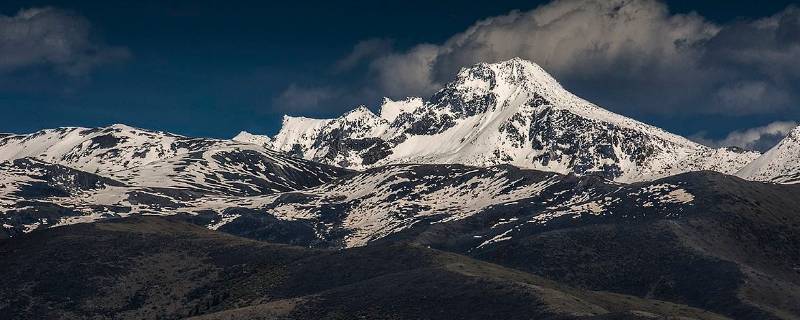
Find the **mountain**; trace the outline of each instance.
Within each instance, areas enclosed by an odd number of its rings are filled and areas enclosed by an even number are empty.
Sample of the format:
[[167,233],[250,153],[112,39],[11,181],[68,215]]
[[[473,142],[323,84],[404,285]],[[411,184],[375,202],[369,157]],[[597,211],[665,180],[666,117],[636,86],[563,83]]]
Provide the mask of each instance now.
[[515,319],[726,319],[721,315],[680,304],[606,292],[586,290],[561,284],[532,274],[421,246],[405,244],[382,245],[343,251],[310,249],[253,241],[197,227],[174,218],[150,217],[133,217],[47,230],[12,240],[0,241],[0,272],[5,276],[0,291],[0,314],[18,319],[183,319],[481,319],[492,318]]
[[[796,303],[800,298],[800,217],[797,213],[800,185],[766,184],[710,171],[694,171],[648,181],[622,183],[596,171],[563,174],[502,164],[489,166],[454,164],[389,164],[353,171],[298,158],[250,143],[186,137],[116,125],[102,129],[66,128],[0,138],[6,160],[0,164],[0,271],[9,279],[0,290],[0,313],[32,318],[60,315],[67,318],[141,318],[202,316],[208,319],[241,318],[266,313],[304,319],[316,314],[370,318],[388,313],[399,318],[480,317],[488,310],[511,318],[533,314],[546,318],[578,318],[729,317],[737,319],[793,319],[800,316]],[[354,128],[367,138],[371,124],[359,120],[367,109],[349,114],[339,128]],[[300,119],[311,128],[332,128],[333,122]],[[719,156],[741,154],[735,149],[702,149]],[[715,156],[699,153],[687,158],[699,163]],[[364,310],[364,300],[378,308]],[[406,110],[403,101],[394,110]]]
[[235,140],[252,142],[302,158],[353,169],[361,169],[396,163],[454,163],[478,166],[505,164],[560,173],[597,174],[621,182],[647,181],[688,171],[711,170],[732,174],[757,157],[759,153],[729,149],[711,149],[657,128],[610,112],[572,94],[536,64],[517,58],[493,64],[484,63],[462,69],[455,79],[427,100],[412,98],[400,101],[384,100],[379,116],[362,106],[336,119],[321,120],[295,117],[284,117],[282,128],[274,138],[259,137],[246,133],[240,134]]
[[[606,291],[685,304],[739,319],[793,319],[800,315],[796,302],[800,297],[800,216],[796,211],[800,186],[759,183],[708,171],[686,173],[649,182],[621,185],[596,176],[576,176],[521,169],[506,165],[484,168],[459,165],[392,165],[367,170],[354,176],[310,189],[265,196],[260,207],[225,211],[233,219],[216,230],[256,239],[314,247],[343,248],[347,250],[405,243],[451,252],[540,275],[581,288]],[[204,224],[202,215],[190,218],[194,223]]]
[[51,163],[64,165],[76,169],[103,174],[127,169],[180,154],[204,149],[213,144],[215,140],[198,138],[190,138],[168,133],[142,130],[124,125],[118,124],[101,128],[89,128],[71,127],[48,129],[25,135],[10,135],[0,138],[0,161],[30,157]]
[[[208,229],[264,241],[336,250],[344,256],[340,262],[308,259],[276,269],[294,272],[283,285],[317,288],[335,270],[344,270],[343,279],[386,262],[375,258],[391,256],[405,262],[397,268],[410,268],[415,276],[394,275],[363,282],[352,282],[322,295],[328,303],[313,304],[307,312],[356,312],[355,301],[377,294],[376,304],[405,301],[393,311],[415,319],[419,292],[439,292],[435,297],[445,297],[462,290],[485,294],[494,279],[476,288],[452,287],[464,279],[407,266],[421,264],[420,256],[393,251],[398,245],[447,252],[496,264],[517,272],[541,275],[580,290],[597,290],[691,306],[734,318],[791,319],[800,314],[794,302],[800,299],[800,215],[796,214],[798,185],[762,184],[712,172],[693,172],[649,182],[622,185],[597,176],[563,175],[502,165],[487,168],[458,165],[392,165],[349,174],[315,187],[280,193],[245,196],[181,193],[181,188],[162,190],[121,185],[118,181],[37,160],[14,160],[13,167],[40,174],[38,182],[18,195],[21,207],[4,214],[3,226],[30,215],[74,212],[61,219],[45,217],[62,225],[92,221],[96,222],[48,229],[46,225],[14,225],[31,232],[0,243],[12,253],[0,270],[42,270],[10,279],[54,279],[67,277],[90,286],[81,292],[97,292],[82,276],[94,279],[95,272],[104,272],[107,283],[122,283],[104,303],[106,312],[117,314],[121,305],[136,317],[143,312],[206,312],[255,312],[273,300],[246,298],[247,303],[219,302],[242,295],[219,288],[260,287],[274,273],[259,262],[225,262],[240,256],[283,261],[260,251],[250,254],[238,244],[210,245],[208,241],[188,245],[183,223],[139,223],[143,213],[173,216],[165,221],[184,221],[206,227],[192,231],[218,240],[227,238]],[[48,288],[26,293],[16,298],[36,304],[82,286],[68,283],[61,287],[46,281],[37,288]],[[53,252],[63,252],[62,261],[93,261],[89,265],[112,267],[115,272],[91,269],[75,279],[76,263],[61,264],[64,272],[43,262],[53,258]],[[189,271],[173,257],[196,257],[222,264],[225,271],[208,280],[205,264]],[[99,205],[120,191],[141,200],[140,206]],[[186,288],[191,293],[176,306],[156,297],[182,295],[184,291],[154,294],[157,287]],[[104,263],[108,248],[115,248],[114,258],[135,253],[143,260],[120,260],[134,265]],[[22,292],[14,282],[7,284],[6,306],[20,305],[8,292]],[[381,291],[401,283],[428,284],[434,287],[404,286],[401,292]],[[168,279],[152,277],[149,267],[170,270]],[[516,308],[506,300],[497,300],[489,310]],[[74,310],[68,302],[51,302],[55,311]],[[73,208],[104,208],[88,216]],[[463,271],[472,275],[497,267],[479,267]],[[155,248],[152,258],[141,257],[142,248]],[[301,269],[316,265],[324,269],[309,273]],[[321,291],[303,291],[291,297],[311,295]],[[78,318],[96,311],[80,309]],[[164,262],[140,269],[155,260]],[[80,254],[64,248],[81,248]],[[20,243],[39,243],[34,248]],[[357,259],[360,252],[371,254]]]
[[107,173],[108,176],[131,185],[164,188],[180,188],[196,192],[235,196],[270,194],[307,188],[331,181],[352,171],[291,157],[284,154],[252,145],[220,140],[207,149],[178,154],[169,158],[140,165],[129,169]]
[[261,135],[257,135],[251,134],[245,131],[242,131],[236,136],[231,140],[235,141],[253,144],[264,146],[268,146],[272,144],[272,140],[269,137]]
[[203,192],[214,192],[228,195],[247,194],[262,194],[301,189],[327,182],[351,171],[286,156],[285,154],[249,144],[226,140],[187,137],[164,132],[150,131],[117,124],[108,127],[98,128],[67,128],[49,129],[26,135],[10,135],[0,138],[0,162],[5,160],[32,159],[106,176],[135,186],[168,188],[181,187]]
[[779,143],[736,173],[736,175],[749,180],[762,181],[778,183],[796,183],[800,182],[800,126],[794,129]]
[[292,157],[254,145],[225,140],[190,138],[167,133],[143,130],[121,125],[102,128],[62,128],[45,130],[28,135],[10,135],[0,139],[0,176],[0,238],[18,235],[36,229],[134,214],[176,214],[212,208],[220,211],[237,205],[244,196],[263,195],[303,189],[326,183],[352,173],[348,170]]
[[790,184],[762,183],[729,175],[758,154],[734,148],[710,149],[647,125],[616,115],[569,94],[536,65],[517,59],[495,64],[483,64],[462,70],[456,80],[429,99],[385,100],[379,116],[362,106],[335,120],[284,117],[284,128],[273,138],[242,133],[233,140],[195,138],[119,125],[100,128],[57,128],[24,135],[0,135],[0,273],[5,276],[0,291],[0,318],[174,318],[219,319],[242,318],[466,318],[623,319],[795,319],[800,318],[800,197],[793,166],[799,128],[772,150],[738,172],[745,178]]
[[800,186],[758,183],[712,172],[692,172],[647,183],[621,186],[606,192],[596,192],[598,183],[577,183],[592,195],[567,206],[543,206],[540,199],[520,200],[519,205],[495,206],[476,215],[447,223],[420,224],[380,241],[403,241],[461,254],[539,275],[582,288],[607,291],[680,303],[719,313],[735,319],[796,319],[800,314],[796,301],[800,300],[800,220],[798,213]]

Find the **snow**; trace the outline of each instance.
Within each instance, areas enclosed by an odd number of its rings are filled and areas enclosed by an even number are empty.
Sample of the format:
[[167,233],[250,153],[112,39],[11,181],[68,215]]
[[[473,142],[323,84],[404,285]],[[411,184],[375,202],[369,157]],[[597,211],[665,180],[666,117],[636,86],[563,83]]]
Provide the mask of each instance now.
[[[507,172],[503,170],[476,171],[472,168],[466,167],[452,171],[456,175],[452,177],[448,176],[432,175],[418,176],[414,165],[390,166],[378,172],[364,172],[342,183],[326,185],[304,191],[303,193],[316,196],[310,203],[301,205],[293,204],[279,204],[270,211],[279,218],[287,220],[314,219],[320,214],[317,207],[334,204],[341,207],[349,207],[350,202],[358,205],[347,210],[347,214],[342,226],[353,232],[345,239],[347,246],[361,246],[373,239],[382,237],[405,229],[424,219],[434,218],[438,222],[445,222],[462,220],[480,212],[489,206],[535,195],[556,182],[555,177],[521,183],[518,188],[508,191],[508,186],[517,184],[506,176]],[[469,178],[454,185],[452,179]]]
[[261,146],[268,147],[272,145],[272,140],[268,136],[260,135],[255,135],[245,131],[242,131],[231,140],[244,143],[249,143]]
[[628,195],[636,199],[646,207],[652,207],[656,205],[679,204],[690,204],[695,200],[694,196],[688,191],[675,184],[663,183],[662,184],[652,185],[642,188],[635,192],[629,193]]
[[695,196],[683,189],[677,189],[669,192],[666,198],[668,202],[675,203],[691,203],[694,199]]
[[385,97],[381,105],[380,113],[380,117],[386,120],[391,123],[396,120],[397,116],[403,113],[412,113],[419,108],[423,107],[423,101],[421,98],[413,97],[398,101],[394,101]]
[[800,126],[798,126],[783,139],[782,141],[736,173],[736,175],[745,179],[778,183],[796,183],[800,182]]
[[481,248],[488,245],[504,241],[511,240],[513,237],[509,235],[513,230],[514,229],[510,229],[492,238],[481,243],[477,248]]
[[[230,152],[259,151],[259,146],[229,142],[220,143],[196,156],[205,164],[177,166],[194,159],[185,154],[114,173],[117,178],[125,178],[129,186],[107,186],[92,190],[79,190],[69,197],[47,198],[49,202],[78,211],[81,215],[64,217],[49,223],[40,221],[18,226],[24,233],[40,228],[90,222],[114,216],[123,217],[132,214],[153,214],[157,215],[192,214],[209,210],[220,213],[207,227],[215,230],[239,217],[236,213],[225,212],[229,208],[246,208],[264,212],[282,220],[310,221],[321,239],[340,232],[337,228],[347,230],[343,247],[357,247],[423,223],[440,223],[463,220],[488,211],[513,212],[528,212],[527,206],[546,192],[554,197],[543,202],[552,204],[531,218],[523,219],[517,216],[505,216],[489,222],[488,234],[474,236],[485,240],[477,247],[483,247],[509,240],[520,225],[530,223],[541,224],[562,216],[578,218],[584,215],[599,216],[616,213],[621,200],[620,193],[633,200],[632,211],[637,212],[646,207],[679,213],[695,199],[682,185],[661,183],[625,189],[622,184],[610,191],[599,192],[591,187],[578,191],[560,183],[565,177],[547,173],[521,174],[517,169],[507,166],[483,168],[454,166],[394,165],[359,173],[342,180],[336,180],[311,188],[274,194],[232,195],[229,191],[213,192],[216,188],[228,186],[224,179],[213,183],[195,179],[198,174],[214,174],[221,171],[246,173]],[[13,192],[37,177],[38,172],[5,170],[0,172],[0,198],[15,202]],[[204,188],[210,191],[197,198],[183,199],[155,193],[149,187]],[[166,197],[175,203],[174,207],[159,204],[133,203],[129,195],[137,192]],[[276,153],[270,161],[280,168],[302,167],[302,160],[281,157]],[[129,213],[99,208],[112,206],[130,207]],[[323,222],[331,216],[342,217],[334,222]],[[11,207],[2,207],[0,211],[0,219]],[[323,213],[323,208],[327,208],[335,212]]]
[[273,140],[272,148],[277,150],[286,151],[290,151],[292,147],[296,144],[307,148],[311,147],[313,137],[317,135],[322,127],[331,122],[333,120],[321,119],[314,119],[303,117],[296,117],[284,116],[281,129]]
[[19,159],[27,157],[31,157],[52,163],[58,163],[89,172],[107,173],[127,169],[177,155],[181,153],[192,151],[192,143],[186,143],[189,148],[183,147],[175,147],[177,142],[191,140],[182,136],[160,132],[147,131],[120,124],[116,124],[105,128],[92,128],[69,127],[54,129],[48,129],[27,135],[16,135],[0,138],[0,161]]
[[[6,160],[0,162],[0,221],[8,224],[17,218],[6,216],[26,210],[38,210],[37,206],[20,207],[21,196],[17,192],[32,184],[47,184],[54,188],[60,188],[66,196],[51,196],[35,200],[46,206],[54,205],[70,209],[65,215],[52,220],[17,225],[20,231],[29,232],[38,228],[89,222],[113,216],[126,216],[133,213],[154,214],[196,214],[204,209],[220,212],[228,208],[261,203],[258,198],[247,199],[246,195],[260,195],[295,190],[332,180],[345,171],[299,159],[252,144],[226,140],[189,138],[172,134],[142,130],[123,125],[114,125],[103,128],[69,128],[49,129],[27,135],[16,135],[0,138],[0,155]],[[71,168],[117,180],[109,186],[99,182],[94,185],[77,186],[84,182]],[[135,194],[164,199],[164,203],[144,203],[132,200]],[[234,217],[224,217],[217,226],[231,221]],[[123,182],[125,186],[114,186]]]

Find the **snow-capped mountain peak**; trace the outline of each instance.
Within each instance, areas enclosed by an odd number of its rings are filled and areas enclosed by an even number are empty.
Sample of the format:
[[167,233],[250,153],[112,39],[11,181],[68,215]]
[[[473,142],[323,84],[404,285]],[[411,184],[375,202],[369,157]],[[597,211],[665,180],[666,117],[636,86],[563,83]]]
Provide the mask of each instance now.
[[345,113],[344,118],[350,121],[358,121],[364,119],[370,120],[379,117],[376,115],[364,105],[360,105],[354,109]]
[[433,100],[446,95],[453,95],[470,98],[464,101],[475,102],[480,99],[497,100],[496,105],[501,108],[526,106],[519,101],[527,102],[534,107],[546,107],[568,111],[579,116],[616,125],[622,127],[638,130],[644,130],[663,139],[682,145],[698,146],[685,138],[609,111],[579,97],[566,90],[558,81],[537,64],[517,57],[509,60],[491,64],[483,63],[463,69],[457,74],[456,79],[435,95]]
[[549,95],[553,93],[562,94],[564,90],[556,80],[535,63],[518,58],[492,64],[482,63],[469,67],[461,69],[456,78],[450,85],[463,91],[478,94],[493,92],[500,97],[508,96],[518,89],[527,89],[525,93],[538,92]]
[[11,135],[0,138],[0,161],[33,157],[44,161],[66,165],[70,167],[86,171],[104,173],[122,170],[170,157],[182,152],[188,152],[207,145],[208,140],[190,138],[163,132],[144,130],[120,124],[116,124],[107,127],[95,128],[67,127],[42,130],[28,135]]
[[262,135],[256,135],[246,131],[242,131],[231,140],[238,142],[247,143],[258,145],[269,145],[272,143],[272,139],[270,137]]
[[515,58],[507,61],[477,64],[460,70],[454,79],[428,99],[413,98],[397,101],[384,99],[379,116],[362,106],[336,119],[322,120],[302,118],[285,118],[283,127],[272,141],[261,145],[308,159],[349,168],[360,169],[394,163],[454,163],[482,166],[504,164],[563,173],[598,174],[622,182],[649,180],[686,171],[713,169],[726,173],[734,173],[759,154],[739,153],[722,149],[714,150],[663,130],[608,111],[569,92],[542,68],[531,61]]

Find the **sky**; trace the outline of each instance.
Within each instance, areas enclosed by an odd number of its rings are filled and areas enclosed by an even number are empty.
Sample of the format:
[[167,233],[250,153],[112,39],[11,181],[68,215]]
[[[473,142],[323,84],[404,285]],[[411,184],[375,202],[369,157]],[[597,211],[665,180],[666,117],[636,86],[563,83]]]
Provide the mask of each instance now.
[[194,136],[229,138],[242,130],[271,135],[279,129],[281,116],[334,117],[361,104],[376,110],[383,97],[429,96],[453,77],[459,68],[480,62],[493,62],[520,56],[544,67],[570,91],[605,108],[712,146],[736,145],[764,151],[798,124],[800,109],[800,5],[789,1],[718,1],[592,0],[521,1],[347,1],[341,2],[215,1],[25,1],[5,0],[0,3],[0,132],[24,133],[59,126],[101,126],[118,123]]

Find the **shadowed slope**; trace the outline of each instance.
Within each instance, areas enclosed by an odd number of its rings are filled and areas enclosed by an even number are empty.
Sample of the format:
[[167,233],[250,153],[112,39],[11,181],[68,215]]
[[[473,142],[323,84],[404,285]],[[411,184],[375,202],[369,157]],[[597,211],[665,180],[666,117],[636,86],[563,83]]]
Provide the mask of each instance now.
[[500,318],[591,319],[677,316],[698,319],[719,319],[723,317],[696,309],[670,303],[615,294],[574,289],[536,276],[453,254],[411,245],[376,246],[339,251],[314,250],[247,240],[187,224],[174,217],[133,217],[51,229],[0,242],[0,270],[6,279],[0,293],[0,313],[18,318],[59,318],[172,319],[202,314],[204,319],[281,318],[297,319],[314,318],[472,319]]

